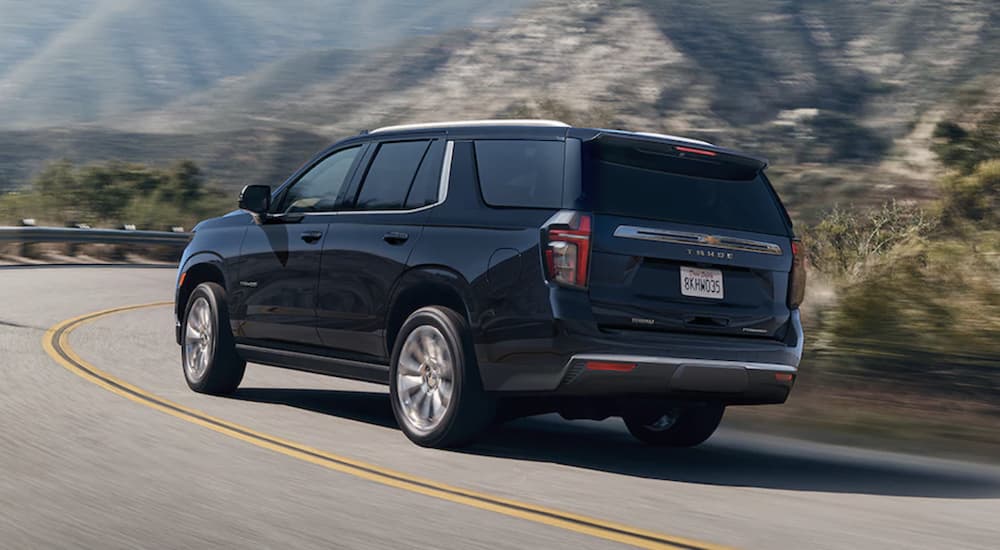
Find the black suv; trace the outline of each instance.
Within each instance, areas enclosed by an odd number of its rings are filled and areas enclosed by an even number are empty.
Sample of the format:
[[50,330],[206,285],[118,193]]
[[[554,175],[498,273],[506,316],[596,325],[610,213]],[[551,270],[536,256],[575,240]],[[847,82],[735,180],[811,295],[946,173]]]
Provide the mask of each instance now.
[[803,335],[798,310],[806,284],[801,251],[789,218],[763,171],[763,160],[704,142],[664,135],[572,127],[552,121],[485,121],[387,127],[346,139],[322,151],[275,190],[254,184],[242,190],[238,211],[200,223],[181,260],[176,291],[177,334],[186,381],[194,391],[223,395],[237,390],[247,361],[390,385],[391,406],[402,431],[419,446],[459,446],[496,420],[555,411],[569,419],[621,416],[633,435],[650,444],[694,446],[713,434],[727,405],[784,403],[793,384],[802,351]]

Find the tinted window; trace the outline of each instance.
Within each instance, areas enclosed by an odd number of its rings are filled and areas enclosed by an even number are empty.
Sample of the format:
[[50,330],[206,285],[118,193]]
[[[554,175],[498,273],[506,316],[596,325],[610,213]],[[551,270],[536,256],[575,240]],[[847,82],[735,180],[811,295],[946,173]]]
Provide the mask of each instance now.
[[445,144],[443,140],[434,140],[423,159],[405,202],[405,208],[411,209],[434,204],[438,199],[439,189]]
[[595,186],[593,207],[596,212],[778,235],[789,235],[784,212],[768,183],[759,172],[729,165],[669,157],[648,149],[603,146],[588,169],[594,171],[587,176]]
[[337,203],[337,199],[347,179],[351,167],[361,147],[358,146],[339,151],[329,156],[313,167],[293,184],[285,194],[279,212],[302,212],[335,210]]
[[399,209],[403,206],[420,164],[428,148],[428,141],[410,141],[406,142],[394,142],[381,144],[371,164],[358,195],[356,207],[363,210]]
[[476,157],[482,194],[486,203],[492,206],[506,206],[559,208],[562,203],[564,152],[565,144],[559,141],[499,140],[484,140],[475,142]]

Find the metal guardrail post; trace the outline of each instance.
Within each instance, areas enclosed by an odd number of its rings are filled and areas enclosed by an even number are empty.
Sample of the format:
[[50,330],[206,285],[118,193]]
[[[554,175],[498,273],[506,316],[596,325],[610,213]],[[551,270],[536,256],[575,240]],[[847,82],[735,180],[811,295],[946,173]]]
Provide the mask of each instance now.
[[[111,252],[110,255],[113,260],[118,261],[124,261],[127,257],[125,247],[121,244],[117,244],[111,248]],[[129,232],[137,230],[136,225],[125,223],[118,227],[119,230]]]
[[[17,256],[25,258],[30,258],[34,250],[30,241],[23,241],[18,248]],[[35,227],[36,223],[34,218],[24,218],[19,221],[21,227]]]
[[[70,242],[67,246],[67,255],[71,257],[76,257],[79,253],[80,247],[80,243]],[[67,224],[67,228],[87,229],[91,229],[90,225],[83,223],[71,222]]]

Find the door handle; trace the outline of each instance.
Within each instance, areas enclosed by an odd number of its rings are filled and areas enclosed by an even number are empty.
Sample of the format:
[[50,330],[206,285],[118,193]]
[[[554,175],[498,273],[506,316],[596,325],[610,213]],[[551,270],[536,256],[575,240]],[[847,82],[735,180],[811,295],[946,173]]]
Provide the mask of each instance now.
[[322,232],[318,231],[306,231],[301,234],[301,239],[308,243],[314,243],[319,240],[322,236]]
[[383,236],[383,240],[390,244],[401,244],[407,241],[409,237],[408,233],[392,231],[384,234]]

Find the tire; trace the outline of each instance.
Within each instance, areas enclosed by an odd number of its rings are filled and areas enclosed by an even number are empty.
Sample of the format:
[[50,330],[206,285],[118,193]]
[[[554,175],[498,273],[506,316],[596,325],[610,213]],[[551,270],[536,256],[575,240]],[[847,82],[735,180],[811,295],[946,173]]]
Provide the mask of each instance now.
[[483,389],[467,323],[463,317],[454,311],[443,307],[433,306],[419,309],[408,317],[401,328],[395,342],[390,365],[390,399],[394,415],[403,433],[417,445],[434,448],[455,448],[468,443],[491,423],[495,415],[495,402]]
[[724,414],[725,406],[718,404],[707,404],[673,408],[658,414],[630,414],[623,417],[629,432],[640,441],[651,445],[677,447],[690,447],[698,445],[708,439],[718,427]]
[[191,293],[186,306],[182,331],[182,368],[187,385],[195,392],[216,395],[229,395],[237,389],[245,373],[245,361],[238,356],[230,327],[225,289],[216,283],[206,282],[197,286]]

